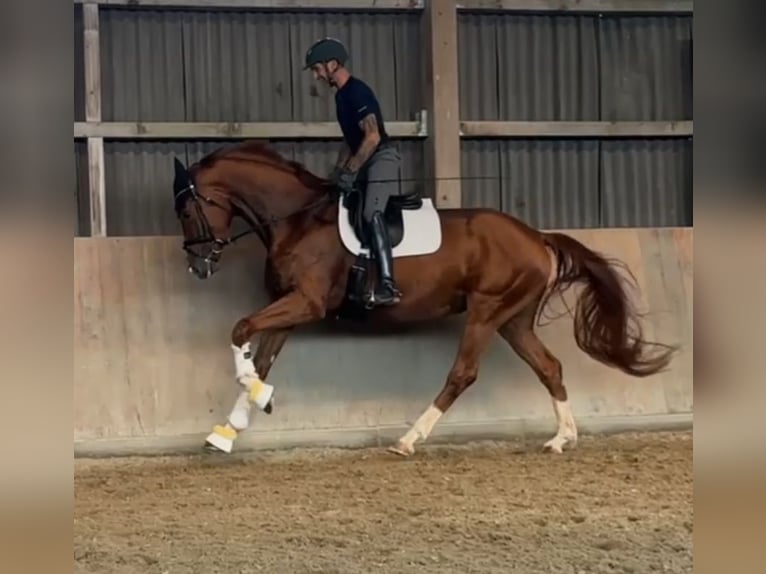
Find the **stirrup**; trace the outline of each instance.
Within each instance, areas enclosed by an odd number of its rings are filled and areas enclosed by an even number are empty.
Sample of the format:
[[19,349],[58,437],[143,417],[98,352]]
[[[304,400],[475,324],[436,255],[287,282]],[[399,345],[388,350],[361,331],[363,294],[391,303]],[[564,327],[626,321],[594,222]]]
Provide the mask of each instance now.
[[383,280],[382,283],[381,288],[390,292],[393,297],[398,300],[403,296],[401,291],[397,288],[393,280],[389,279],[390,280]]
[[[398,304],[401,300],[403,294],[391,283],[379,285],[368,293],[365,303],[367,308],[370,309],[376,306],[390,306]],[[384,296],[386,299],[380,299],[379,296]]]

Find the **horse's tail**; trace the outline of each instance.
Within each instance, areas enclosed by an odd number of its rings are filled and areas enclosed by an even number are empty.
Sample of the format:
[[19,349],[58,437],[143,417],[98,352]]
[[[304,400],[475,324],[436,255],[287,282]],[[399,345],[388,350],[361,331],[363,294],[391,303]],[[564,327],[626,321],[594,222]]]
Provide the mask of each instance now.
[[[633,286],[637,286],[635,279],[624,263],[615,259],[609,259],[591,250],[574,238],[558,233],[544,233],[543,239],[556,253],[558,263],[557,276],[541,305],[540,310],[554,293],[563,291],[575,283],[582,284],[584,288],[577,301],[574,319],[574,335],[579,348],[597,361],[617,368],[631,375],[641,377],[651,375],[662,370],[669,364],[676,347],[644,340],[638,314],[628,297],[625,283],[630,279]],[[621,277],[616,269],[624,269],[629,277]],[[656,352],[651,355],[647,352],[649,346],[656,347]]]

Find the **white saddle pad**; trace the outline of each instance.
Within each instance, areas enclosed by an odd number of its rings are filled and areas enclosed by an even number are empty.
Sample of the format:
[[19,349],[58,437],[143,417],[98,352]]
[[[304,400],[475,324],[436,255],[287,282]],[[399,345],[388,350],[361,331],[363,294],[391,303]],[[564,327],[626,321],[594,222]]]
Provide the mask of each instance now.
[[[437,211],[430,198],[422,198],[422,206],[416,210],[402,210],[403,228],[403,236],[401,242],[391,250],[394,258],[419,255],[429,254],[437,251],[441,245],[442,237],[441,222]],[[341,200],[338,212],[338,226],[341,239],[345,247],[355,255],[370,256],[369,250],[362,247],[349,221],[349,215]]]

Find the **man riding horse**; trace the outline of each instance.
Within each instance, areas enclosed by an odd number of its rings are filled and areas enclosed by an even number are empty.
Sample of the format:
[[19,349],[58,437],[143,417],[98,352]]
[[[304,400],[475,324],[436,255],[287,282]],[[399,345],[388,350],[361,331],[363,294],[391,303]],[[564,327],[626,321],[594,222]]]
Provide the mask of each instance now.
[[314,43],[306,52],[304,69],[311,69],[316,80],[323,81],[335,89],[336,115],[344,140],[335,168],[330,177],[343,192],[352,193],[356,183],[364,193],[363,215],[364,221],[371,234],[372,244],[380,275],[374,294],[375,304],[390,305],[399,302],[401,295],[394,282],[392,249],[384,219],[388,198],[399,193],[398,179],[400,155],[387,134],[379,103],[372,89],[360,79],[352,75],[345,65],[348,59],[348,52],[340,40],[325,38]]

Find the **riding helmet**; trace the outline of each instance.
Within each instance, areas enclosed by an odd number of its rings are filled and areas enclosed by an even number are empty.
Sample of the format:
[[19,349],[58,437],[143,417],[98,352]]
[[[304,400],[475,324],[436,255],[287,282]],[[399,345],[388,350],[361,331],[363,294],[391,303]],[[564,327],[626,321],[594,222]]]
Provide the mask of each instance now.
[[308,69],[315,64],[320,63],[325,63],[334,59],[344,66],[348,58],[348,53],[343,43],[334,38],[326,37],[314,43],[307,51],[305,57],[305,64],[304,69]]

